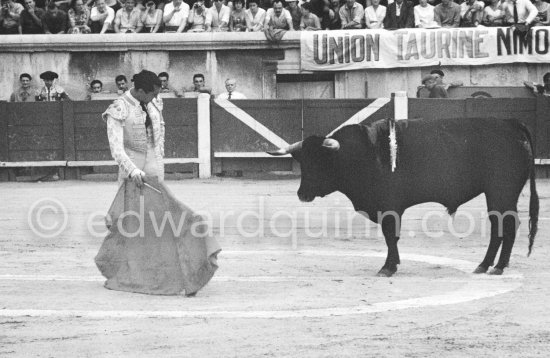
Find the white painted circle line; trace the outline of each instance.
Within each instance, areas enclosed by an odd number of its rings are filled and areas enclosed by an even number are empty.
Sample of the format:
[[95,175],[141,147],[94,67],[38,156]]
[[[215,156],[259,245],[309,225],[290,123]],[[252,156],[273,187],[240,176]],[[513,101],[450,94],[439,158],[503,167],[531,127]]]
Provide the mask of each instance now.
[[[202,317],[237,318],[279,318],[322,317],[351,315],[375,313],[406,309],[457,304],[490,297],[509,292],[521,286],[522,274],[508,272],[502,276],[476,275],[472,274],[465,278],[463,287],[448,293],[417,298],[348,307],[334,307],[314,309],[247,311],[230,310],[226,311],[209,311],[205,310],[183,311],[166,311],[144,310],[139,311],[79,310],[4,309],[0,309],[0,317],[19,317],[23,316],[40,317],[76,317],[99,318],[147,318],[151,317],[165,318]],[[343,257],[347,256],[368,257],[385,257],[385,253],[375,252],[321,251],[233,251],[224,253],[229,255],[266,254],[285,254],[294,253],[300,255],[329,256]],[[433,256],[410,254],[402,254],[403,259],[447,266],[468,273],[477,266],[473,262]],[[0,279],[11,279],[17,279],[15,275],[2,275]],[[271,278],[267,276],[250,277],[259,281]],[[283,278],[310,278],[303,276],[284,276]],[[238,280],[238,277],[224,277],[228,280]]]

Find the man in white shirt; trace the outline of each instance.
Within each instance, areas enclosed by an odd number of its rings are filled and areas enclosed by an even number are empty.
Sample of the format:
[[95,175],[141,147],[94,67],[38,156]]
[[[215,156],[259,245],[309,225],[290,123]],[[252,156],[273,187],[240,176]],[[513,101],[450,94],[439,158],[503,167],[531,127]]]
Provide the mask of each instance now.
[[229,78],[225,80],[225,85],[227,92],[221,94],[217,96],[217,99],[225,99],[229,100],[236,99],[247,99],[245,95],[239,92],[235,91],[236,87],[236,80],[232,78]]
[[[505,18],[507,23],[511,25],[520,23],[522,24],[531,25],[538,14],[538,11],[534,4],[529,0],[507,0],[501,5],[505,13]],[[514,15],[514,8],[518,9],[517,10],[517,15]]]
[[90,18],[91,22],[91,27],[92,33],[98,33],[102,34],[108,32],[113,32],[113,25],[115,17],[115,12],[113,8],[107,6],[105,0],[96,0],[95,5],[91,10]]
[[223,4],[222,0],[213,0],[213,6],[209,10],[211,14],[212,18],[212,23],[211,27],[213,32],[225,32],[229,31],[229,23],[230,15],[231,11],[229,7]]
[[461,27],[474,27],[478,26],[481,22],[483,15],[483,10],[485,6],[482,1],[472,0],[467,0],[460,4],[461,10]]
[[358,3],[354,0],[346,0],[346,4],[340,7],[339,14],[341,19],[341,23],[342,29],[362,29],[362,22],[364,15],[364,9],[362,5]]
[[291,15],[289,11],[283,8],[282,0],[275,0],[273,4],[273,8],[268,9],[265,17],[264,28],[280,29],[285,30],[293,31],[294,29]]
[[163,20],[165,27],[165,32],[175,32],[180,33],[184,31],[189,16],[190,6],[181,0],[173,0],[173,1],[165,5],[164,10]]
[[246,12],[246,16],[248,21],[247,23],[249,27],[248,26],[248,31],[255,32],[259,31],[263,31],[263,26],[265,21],[266,11],[258,6],[258,0],[249,0],[248,3],[249,8]]

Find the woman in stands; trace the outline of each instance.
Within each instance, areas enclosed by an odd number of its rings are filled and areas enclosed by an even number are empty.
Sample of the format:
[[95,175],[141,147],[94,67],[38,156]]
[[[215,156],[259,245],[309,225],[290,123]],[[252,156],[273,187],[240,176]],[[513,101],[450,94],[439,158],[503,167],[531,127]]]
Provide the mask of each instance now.
[[84,34],[91,33],[91,29],[88,25],[90,21],[90,11],[88,7],[84,5],[83,0],[72,0],[70,8],[68,11],[68,13],[70,28],[67,33],[72,34]]
[[504,22],[505,14],[501,7],[500,0],[491,0],[491,3],[485,7],[482,19],[482,25],[487,26],[503,26]]
[[187,22],[189,27],[188,32],[210,32],[211,30],[212,17],[210,11],[206,7],[203,0],[197,0],[193,5],[189,13],[189,16]]
[[163,11],[157,8],[157,3],[153,0],[148,0],[146,4],[146,10],[142,14],[142,22],[144,26],[142,30],[143,33],[158,33],[162,23]]
[[231,11],[229,27],[231,32],[243,32],[247,30],[247,25],[246,12],[244,9],[244,4],[243,0],[234,0],[234,9]]

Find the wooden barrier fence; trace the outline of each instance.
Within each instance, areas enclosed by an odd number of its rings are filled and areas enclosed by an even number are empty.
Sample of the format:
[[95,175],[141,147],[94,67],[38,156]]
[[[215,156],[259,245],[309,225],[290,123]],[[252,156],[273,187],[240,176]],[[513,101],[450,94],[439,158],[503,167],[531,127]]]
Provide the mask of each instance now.
[[[314,134],[326,136],[343,125],[354,123],[369,123],[382,118],[397,116],[399,111],[404,112],[402,116],[410,118],[489,117],[502,118],[519,118],[531,129],[536,146],[537,164],[547,166],[540,169],[548,176],[547,170],[550,166],[550,99],[542,97],[524,98],[412,99],[401,98],[404,104],[394,104],[398,98],[307,100],[212,100],[206,95],[198,99],[164,99],[164,116],[166,124],[165,154],[167,164],[184,163],[193,163],[198,166],[199,177],[210,177],[212,168],[216,174],[233,161],[239,165],[248,164],[255,169],[292,168],[292,158],[270,158],[264,151],[292,143]],[[68,101],[52,103],[10,103],[0,102],[0,180],[14,179],[9,170],[20,167],[57,167],[64,171],[64,178],[79,178],[78,167],[114,166],[107,139],[106,126],[100,116],[111,101]]]

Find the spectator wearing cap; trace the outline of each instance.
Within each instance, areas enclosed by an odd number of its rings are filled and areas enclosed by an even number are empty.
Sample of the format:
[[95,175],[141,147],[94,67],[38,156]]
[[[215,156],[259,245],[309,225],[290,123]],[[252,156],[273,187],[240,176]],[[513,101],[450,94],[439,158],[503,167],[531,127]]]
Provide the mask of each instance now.
[[384,28],[389,29],[414,28],[414,7],[412,1],[406,0],[395,0],[394,2],[388,5],[386,15],[384,21]]
[[437,77],[432,74],[425,76],[422,81],[423,86],[429,91],[429,98],[448,98],[448,94],[447,91],[443,85],[441,85],[437,84]]
[[210,11],[205,6],[203,0],[196,0],[189,14],[188,23],[189,27],[188,32],[207,32],[211,31],[212,15]]
[[121,95],[128,91],[128,82],[126,76],[122,75],[118,75],[115,79],[115,83],[117,87],[117,94]]
[[246,99],[245,95],[237,91],[236,90],[237,86],[237,82],[236,79],[232,78],[228,78],[225,82],[226,92],[222,93],[217,96],[217,99],[225,99],[229,100],[240,99]]
[[293,26],[294,29],[299,30],[302,17],[302,15],[301,6],[298,6],[298,0],[285,0],[288,5],[285,9],[289,12],[292,18]]
[[157,8],[157,3],[152,0],[147,0],[145,5],[145,9],[142,13],[142,22],[144,26],[142,32],[147,33],[155,33],[159,32],[162,24],[163,19],[163,11]]
[[42,20],[45,14],[45,10],[41,8],[36,7],[34,0],[25,0],[25,9],[21,12],[19,20],[19,34],[40,34],[44,33],[43,29]]
[[263,8],[259,7],[258,0],[249,0],[248,3],[249,8],[246,11],[246,15],[248,20],[247,22],[248,30],[252,32],[256,32],[263,31],[263,27],[265,22],[266,11]]
[[288,11],[283,8],[282,0],[275,0],[273,4],[273,8],[267,9],[264,25],[264,29],[285,30],[293,31],[294,30],[292,17]]
[[430,72],[430,74],[436,76],[438,86],[439,85],[443,85],[447,91],[450,88],[456,87],[463,86],[463,82],[461,81],[455,81],[448,83],[444,83],[444,76],[445,76],[443,71],[439,69],[435,69]]
[[90,11],[88,7],[84,5],[83,0],[72,0],[71,5],[67,13],[69,18],[70,29],[69,29],[68,33],[73,34],[87,34],[92,32],[88,25],[90,18]]
[[339,13],[341,21],[341,29],[361,29],[364,16],[364,9],[362,5],[358,3],[354,0],[346,0],[344,5],[340,8]]
[[10,95],[10,102],[35,102],[37,93],[36,89],[32,87],[32,77],[27,73],[22,73],[19,78],[20,83],[20,87]]
[[70,99],[62,87],[54,83],[57,78],[58,78],[58,74],[52,71],[46,71],[41,74],[40,77],[44,82],[44,86],[40,90],[37,97],[37,101],[43,101],[47,102],[56,101],[68,100]]
[[90,26],[92,33],[110,33],[114,32],[113,26],[115,18],[115,10],[107,5],[105,0],[95,0],[95,6],[91,9],[90,18]]
[[380,4],[380,0],[372,0],[372,5],[368,6],[365,10],[365,23],[367,28],[372,29],[379,29],[384,28],[384,20],[386,16],[387,8]]
[[58,9],[58,8],[55,2],[52,1],[48,3],[46,13],[43,19],[43,26],[45,34],[62,34],[67,32],[68,28],[68,17],[67,13],[62,10]]
[[187,24],[188,19],[190,10],[189,5],[181,0],[174,0],[165,5],[163,17],[164,27],[165,32],[175,32],[179,33],[183,32]]
[[123,8],[119,9],[116,13],[115,17],[114,30],[117,33],[139,33],[142,29],[143,25],[141,19],[141,11],[135,7],[135,0],[126,0]]
[[14,2],[14,0],[1,0],[0,19],[0,34],[19,34],[19,22],[20,16],[24,8],[21,4]]
[[321,26],[319,18],[315,14],[311,13],[311,7],[309,3],[304,3],[301,5],[302,9],[302,17],[300,23],[300,29],[306,31],[312,31],[321,30]]
[[441,4],[435,6],[434,11],[434,19],[437,24],[441,27],[452,28],[460,26],[460,15],[461,9],[459,5],[455,3],[451,0],[442,0]]
[[244,0],[234,0],[234,7],[231,12],[229,24],[229,28],[231,32],[245,32],[247,28],[247,19],[246,12],[244,8]]
[[221,0],[213,0],[213,6],[209,10],[211,14],[212,20],[212,32],[225,32],[229,31],[229,22],[230,18],[231,10],[228,6],[224,5]]

